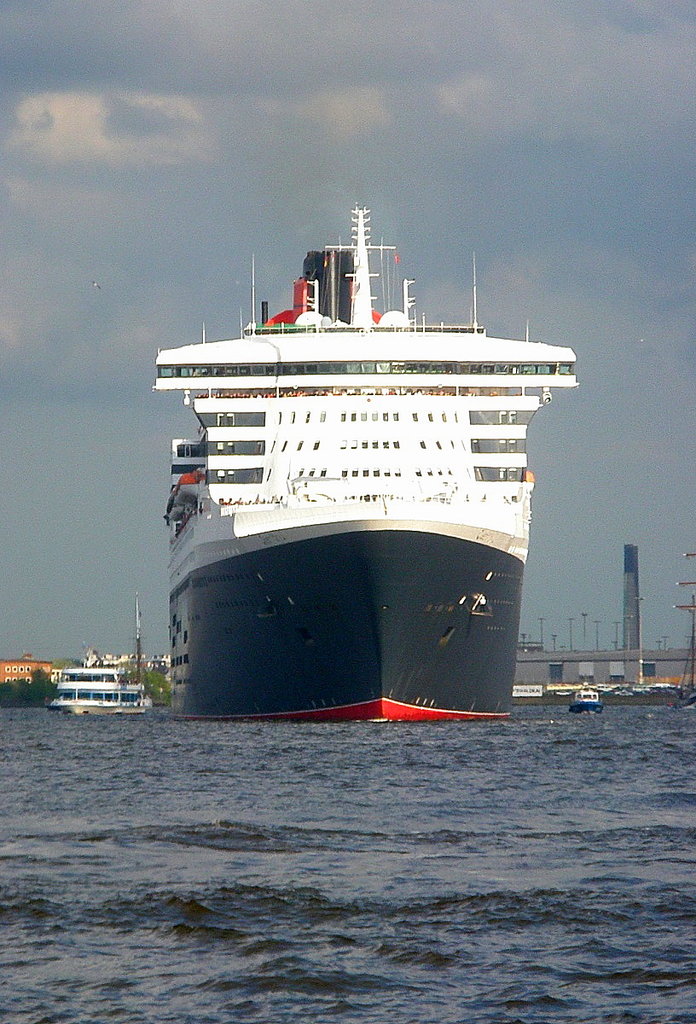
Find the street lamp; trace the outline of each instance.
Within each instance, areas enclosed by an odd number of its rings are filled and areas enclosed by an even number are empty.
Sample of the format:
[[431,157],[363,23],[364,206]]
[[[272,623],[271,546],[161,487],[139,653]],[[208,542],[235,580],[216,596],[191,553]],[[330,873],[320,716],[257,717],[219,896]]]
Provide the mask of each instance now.
[[595,627],[595,650],[599,652],[599,626],[602,620],[593,620]]
[[569,618],[569,650],[573,652],[573,626],[574,618]]
[[587,643],[586,630],[588,612],[582,612],[583,626],[583,650],[587,650]]
[[543,629],[544,621],[544,617],[539,617],[540,629],[540,642],[542,650],[544,649],[544,634]]

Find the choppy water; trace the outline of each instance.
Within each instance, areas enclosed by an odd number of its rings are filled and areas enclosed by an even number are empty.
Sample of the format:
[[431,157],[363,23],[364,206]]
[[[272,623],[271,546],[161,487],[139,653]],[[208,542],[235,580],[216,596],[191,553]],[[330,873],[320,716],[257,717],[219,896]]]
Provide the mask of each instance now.
[[663,708],[610,707],[603,715],[571,716],[563,709],[516,710],[509,722],[418,724],[248,724],[176,722],[166,716],[120,719],[60,717],[40,710],[0,712],[0,1022],[10,1024],[318,1022],[411,1024],[593,1022],[696,1022],[695,893],[696,789],[693,760],[696,715]]

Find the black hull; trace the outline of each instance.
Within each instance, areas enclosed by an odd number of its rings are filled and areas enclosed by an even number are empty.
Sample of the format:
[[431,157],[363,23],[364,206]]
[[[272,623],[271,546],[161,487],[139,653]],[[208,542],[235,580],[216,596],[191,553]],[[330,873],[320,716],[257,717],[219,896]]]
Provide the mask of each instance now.
[[171,595],[173,710],[180,715],[211,717],[306,717],[331,719],[476,717],[509,714],[515,663],[523,568],[520,559],[478,543],[430,533],[398,530],[370,530],[329,535],[271,547],[216,562],[192,573]]

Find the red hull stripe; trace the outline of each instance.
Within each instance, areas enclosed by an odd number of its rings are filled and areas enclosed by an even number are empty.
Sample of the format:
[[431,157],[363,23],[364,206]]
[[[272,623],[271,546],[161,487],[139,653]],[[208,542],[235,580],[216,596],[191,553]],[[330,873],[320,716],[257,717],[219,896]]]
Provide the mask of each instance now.
[[178,717],[190,719],[265,720],[358,721],[380,720],[385,721],[481,720],[486,719],[498,719],[510,717],[508,712],[479,712],[441,709],[408,704],[385,698],[379,698],[374,700],[355,704],[308,710],[246,715],[192,716],[183,715]]

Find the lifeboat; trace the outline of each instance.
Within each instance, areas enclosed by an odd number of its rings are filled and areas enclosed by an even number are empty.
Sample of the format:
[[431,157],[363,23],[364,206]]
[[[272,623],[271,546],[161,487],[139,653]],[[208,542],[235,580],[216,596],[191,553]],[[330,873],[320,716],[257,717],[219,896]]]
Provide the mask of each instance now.
[[172,521],[176,522],[191,514],[197,508],[199,495],[199,486],[205,479],[205,472],[200,469],[182,474],[177,482],[172,486],[169,497],[164,518],[168,523]]

